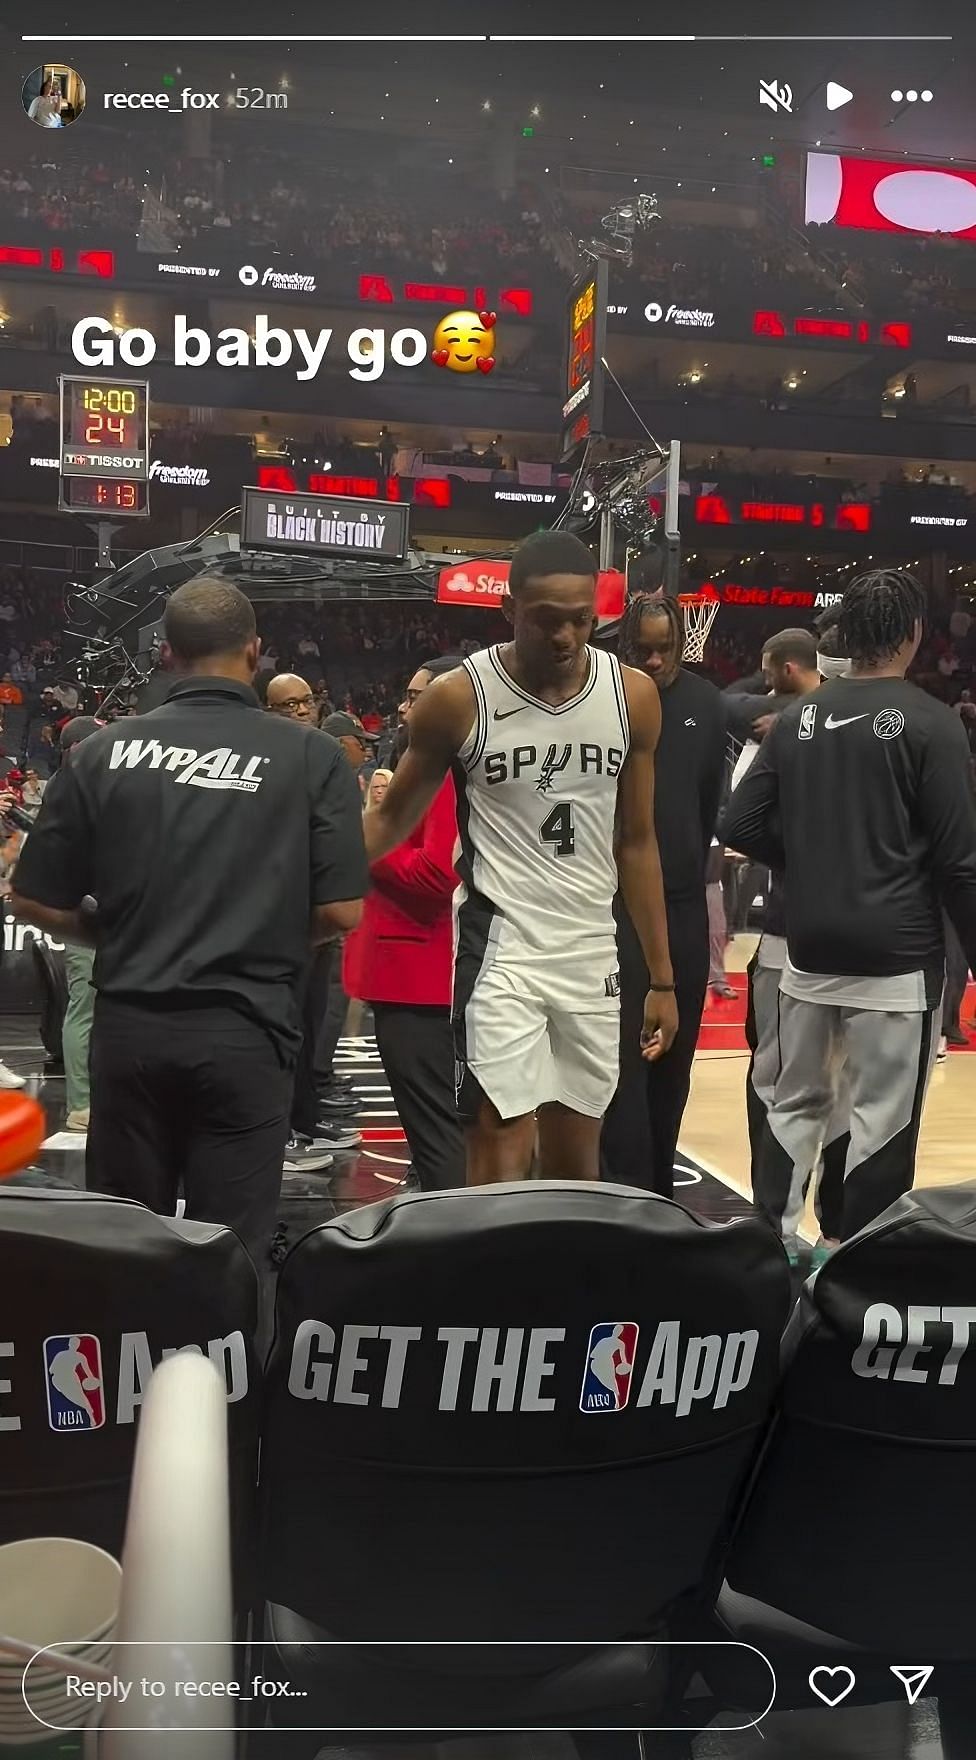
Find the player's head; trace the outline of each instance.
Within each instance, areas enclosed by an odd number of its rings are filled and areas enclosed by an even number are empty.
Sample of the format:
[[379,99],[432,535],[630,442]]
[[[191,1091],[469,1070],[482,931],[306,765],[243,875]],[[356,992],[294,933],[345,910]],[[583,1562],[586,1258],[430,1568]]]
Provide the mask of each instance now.
[[537,532],[523,541],[516,550],[510,567],[508,595],[502,605],[512,624],[518,656],[529,674],[540,683],[554,683],[571,676],[594,627],[597,566],[592,554],[578,538],[565,532]]
[[677,677],[683,655],[685,636],[683,612],[677,600],[667,595],[641,594],[630,601],[621,622],[619,637],[620,658],[624,663],[645,670],[660,688],[666,688]]
[[822,679],[849,675],[851,663],[840,636],[838,625],[835,623],[820,625],[820,632],[817,638],[817,664]]
[[407,684],[403,699],[398,707],[398,716],[401,726],[408,727],[411,714],[416,703],[433,680],[463,665],[463,655],[447,655],[437,657],[418,667]]
[[762,655],[762,670],[768,687],[777,694],[804,694],[818,687],[820,681],[815,637],[807,630],[796,628],[778,632],[765,644]]
[[179,670],[191,673],[228,677],[250,682],[256,669],[260,650],[253,607],[250,600],[230,582],[205,574],[179,588],[168,599],[164,616],[165,646]]
[[852,673],[863,674],[881,670],[904,674],[919,648],[923,634],[926,605],[925,591],[915,577],[903,570],[878,570],[862,574],[849,584],[842,597],[837,623],[839,638],[850,658]]
[[317,718],[317,708],[311,687],[306,680],[295,674],[283,673],[272,676],[267,682],[265,696],[267,709],[278,716],[292,719],[303,725],[313,725]]

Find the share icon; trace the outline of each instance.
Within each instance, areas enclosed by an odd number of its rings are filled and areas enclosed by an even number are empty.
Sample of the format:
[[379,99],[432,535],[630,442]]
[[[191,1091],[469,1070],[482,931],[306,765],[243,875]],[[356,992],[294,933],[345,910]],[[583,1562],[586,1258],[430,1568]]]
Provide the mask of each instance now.
[[890,1672],[903,1684],[909,1704],[914,1706],[922,1695],[934,1671],[932,1665],[891,1665]]

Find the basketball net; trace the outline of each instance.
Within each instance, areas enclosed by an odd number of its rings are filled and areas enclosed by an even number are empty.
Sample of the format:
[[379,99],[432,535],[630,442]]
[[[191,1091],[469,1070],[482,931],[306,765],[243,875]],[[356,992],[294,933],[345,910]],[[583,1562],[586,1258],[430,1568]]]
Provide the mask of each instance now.
[[702,664],[704,657],[704,652],[710,631],[720,606],[718,594],[708,594],[707,588],[703,594],[679,594],[678,600],[682,607],[685,630],[684,659],[693,664]]

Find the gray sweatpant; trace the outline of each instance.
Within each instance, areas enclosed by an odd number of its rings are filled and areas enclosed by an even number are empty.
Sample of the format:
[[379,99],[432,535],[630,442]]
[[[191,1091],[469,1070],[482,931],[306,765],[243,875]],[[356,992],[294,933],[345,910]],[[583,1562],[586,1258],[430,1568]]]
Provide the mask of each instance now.
[[835,1104],[835,1073],[841,1061],[845,1062],[850,1098],[850,1140],[845,1169],[842,1239],[847,1239],[871,1222],[913,1185],[918,1134],[926,1090],[937,1051],[939,1009],[917,1012],[886,1012],[798,1000],[780,992],[778,1033],[781,1065],[760,1146],[754,1194],[758,1206],[785,1240],[796,1235],[802,1218],[805,1185],[818,1156],[825,1126]]

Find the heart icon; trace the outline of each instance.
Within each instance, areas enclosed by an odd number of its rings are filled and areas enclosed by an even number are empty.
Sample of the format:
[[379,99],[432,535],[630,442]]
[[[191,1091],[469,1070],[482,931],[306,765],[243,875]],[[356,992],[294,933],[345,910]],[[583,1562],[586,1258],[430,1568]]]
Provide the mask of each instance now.
[[489,356],[487,357],[478,357],[476,364],[478,371],[484,374],[488,374],[493,370],[495,363],[494,357]]
[[497,315],[495,312],[481,311],[478,315],[481,324],[485,330],[489,330],[495,327],[497,320]]
[[434,365],[440,367],[446,366],[449,358],[449,350],[442,348],[432,351],[430,359]]
[[856,1678],[852,1670],[844,1665],[832,1668],[821,1666],[813,1669],[808,1678],[811,1691],[829,1707],[833,1708],[840,1704],[855,1688]]

